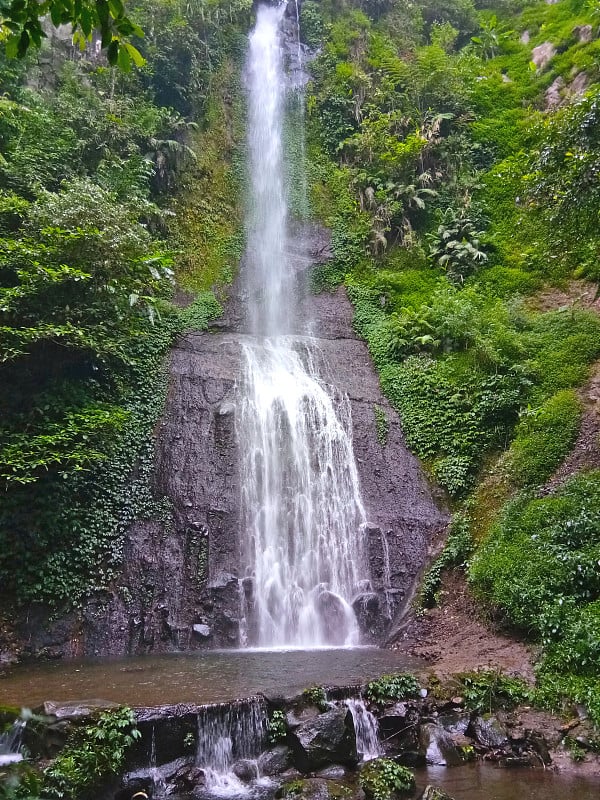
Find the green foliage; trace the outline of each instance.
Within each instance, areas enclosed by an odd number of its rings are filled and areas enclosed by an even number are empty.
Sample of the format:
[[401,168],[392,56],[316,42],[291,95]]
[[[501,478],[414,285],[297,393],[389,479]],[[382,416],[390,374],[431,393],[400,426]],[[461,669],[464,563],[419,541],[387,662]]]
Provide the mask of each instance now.
[[37,769],[24,760],[23,761],[0,768],[0,800],[37,800],[41,797],[42,785],[43,784],[42,777]]
[[543,483],[560,464],[571,448],[578,434],[581,415],[581,403],[573,390],[563,390],[552,396],[536,409],[530,409],[525,412],[516,428],[514,440],[508,453],[506,464],[512,483],[519,487]]
[[482,232],[476,230],[475,222],[463,213],[458,213],[449,208],[445,214],[444,221],[438,228],[435,234],[430,236],[430,254],[435,263],[444,269],[452,283],[461,284],[483,264],[487,261],[487,256],[480,243]]
[[580,704],[587,708],[589,716],[596,727],[600,726],[600,682],[597,677],[581,676],[576,673],[557,672],[552,669],[546,670],[542,667],[538,672],[535,696],[536,703],[554,712],[567,713],[572,713],[573,703]]
[[[183,208],[168,196],[176,186],[188,189],[198,170],[216,186],[218,170],[226,173],[233,136],[222,133],[224,97],[236,71],[228,57],[237,45],[224,40],[247,11],[245,3],[229,5],[226,23],[218,22],[219,3],[201,20],[201,10],[160,3],[149,9],[141,0],[137,8],[146,23],[151,10],[155,24],[143,46],[148,64],[144,71],[126,75],[79,60],[62,65],[62,51],[53,53],[55,71],[43,90],[22,86],[26,74],[0,61],[0,81],[4,94],[0,103],[0,171],[5,189],[0,198],[0,338],[3,362],[0,366],[0,471],[5,491],[0,509],[0,582],[16,603],[46,602],[56,610],[80,604],[94,590],[106,588],[120,568],[124,535],[129,525],[141,516],[160,520],[169,527],[169,503],[152,495],[153,431],[167,395],[164,355],[175,337],[187,329],[203,330],[222,309],[208,287],[230,281],[241,246],[231,180],[222,187],[228,203],[213,203],[210,216],[199,215],[219,244],[211,260],[192,264],[193,282],[202,292],[182,311],[171,305],[174,269],[180,274],[190,243],[203,256],[197,230],[185,226]],[[194,154],[198,125],[152,99],[160,96],[158,63],[164,64],[167,32],[181,31],[181,40],[170,39],[169,58],[187,47],[186,26],[207,39],[194,76],[207,75],[205,58],[220,41],[224,78],[214,81],[213,116],[202,120],[206,138],[221,137],[222,149],[203,149],[201,162]],[[183,103],[191,84],[181,81],[180,108],[191,109]]]
[[453,517],[445,547],[423,577],[417,600],[419,607],[430,608],[436,605],[438,601],[438,595],[443,571],[449,568],[456,567],[465,568],[473,549],[473,543],[468,520],[464,514],[457,514]]
[[580,607],[594,600],[599,589],[597,562],[600,553],[596,535],[600,521],[600,491],[598,487],[598,472],[573,478],[557,494],[538,499],[524,492],[506,505],[501,516],[472,560],[470,578],[477,594],[485,603],[505,615],[508,623],[542,638],[560,635],[567,613],[573,606]]
[[307,0],[301,4],[300,15],[300,30],[301,40],[311,48],[316,48],[320,46],[324,37],[326,31],[326,27],[321,12],[319,4],[313,0]]
[[310,703],[316,706],[321,711],[326,711],[329,707],[327,702],[326,695],[324,688],[319,686],[314,686],[306,689],[302,692],[303,697]]
[[463,673],[458,676],[460,693],[463,697],[467,708],[483,713],[489,713],[497,709],[509,709],[524,703],[531,702],[533,695],[531,687],[520,678],[511,677],[497,670],[484,669],[472,672]]
[[589,179],[600,169],[600,140],[598,133],[600,118],[600,93],[596,85],[590,93],[574,103],[541,121],[541,140],[531,167],[528,183],[529,196],[549,221],[553,232],[553,246],[573,249],[580,260],[577,272],[599,282],[598,257],[600,241],[598,237],[597,210],[600,199],[595,181]]
[[432,463],[433,472],[437,479],[451,494],[459,496],[471,486],[478,466],[486,450],[505,441],[516,418],[526,387],[523,377],[516,372],[487,375],[471,363],[457,357],[450,357],[440,362],[423,356],[411,356],[401,365],[385,367],[381,373],[382,387],[401,415],[409,444],[418,455]]
[[600,355],[600,318],[592,312],[565,309],[534,317],[527,344],[532,356],[530,364],[536,382],[541,390],[535,393],[543,397],[563,389],[574,387],[584,382],[589,372],[589,364]]
[[512,36],[515,32],[505,30],[494,13],[489,16],[481,20],[479,35],[471,37],[471,41],[476,45],[476,49],[480,52],[484,59],[488,60],[495,57],[501,49],[503,43]]
[[369,682],[366,688],[365,695],[367,699],[371,702],[381,705],[391,701],[402,700],[418,696],[420,689],[419,681],[411,673],[393,673],[395,674],[382,675],[379,679]]
[[564,738],[563,743],[573,761],[577,763],[583,761],[585,758],[587,751],[572,737],[568,736]]
[[132,63],[139,67],[143,65],[144,61],[137,49],[127,40],[133,36],[144,36],[143,31],[125,13],[125,7],[122,0],[88,0],[84,2],[48,0],[42,4],[32,0],[3,4],[0,20],[0,30],[5,40],[6,51],[9,56],[23,58],[31,45],[39,49],[46,34],[42,26],[42,19],[48,15],[55,28],[69,23],[72,27],[75,41],[84,49],[87,42],[92,42],[92,32],[97,31],[100,37],[102,47],[106,48],[106,52],[109,63],[127,71],[131,68]]
[[407,795],[413,793],[415,786],[414,774],[407,768],[398,764],[393,760],[385,758],[377,758],[367,763],[360,772],[359,783],[367,798],[371,800],[389,800],[396,795]]
[[105,712],[100,715],[98,720],[81,728],[75,728],[69,735],[66,746],[52,763],[44,772],[44,796],[54,798],[68,798],[78,800],[92,788],[104,780],[118,773],[124,762],[127,750],[141,734],[137,728],[133,712],[128,708],[121,708],[115,711]]
[[[577,480],[550,498],[534,496],[573,447],[582,414],[577,392],[600,355],[600,320],[594,310],[580,311],[577,299],[564,308],[540,312],[525,298],[552,285],[573,295],[573,277],[598,281],[599,250],[597,181],[599,41],[579,42],[573,26],[597,24],[596,3],[495,3],[447,2],[391,3],[386,0],[360,0],[360,10],[337,3],[320,5],[322,50],[313,65],[308,99],[311,208],[333,231],[334,261],[314,273],[315,289],[334,288],[343,280],[355,310],[354,327],[367,343],[387,397],[399,413],[409,446],[457,503],[483,479],[468,513],[477,544],[470,576],[481,600],[498,618],[544,644],[539,686],[547,704],[558,708],[568,696],[586,704],[600,718],[597,670],[593,671],[596,631],[594,602],[598,591],[590,570],[596,554],[592,540],[567,545],[560,527],[584,531],[586,514],[595,521],[595,490],[575,502]],[[465,562],[460,535],[425,580],[426,602],[433,602],[445,560]],[[543,70],[531,69],[532,48],[546,41],[556,44],[557,54]],[[547,90],[559,77],[564,82],[559,109],[547,110]],[[583,79],[590,81],[586,95],[568,97],[573,79]],[[587,669],[568,660],[570,649]]]
[[287,724],[284,712],[280,710],[274,710],[269,717],[267,725],[267,733],[269,741],[272,745],[274,745],[284,741],[287,735]]

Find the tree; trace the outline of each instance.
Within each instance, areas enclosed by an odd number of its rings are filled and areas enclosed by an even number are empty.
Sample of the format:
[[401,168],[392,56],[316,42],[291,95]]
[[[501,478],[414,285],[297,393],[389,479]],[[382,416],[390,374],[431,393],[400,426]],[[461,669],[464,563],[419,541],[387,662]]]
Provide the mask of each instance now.
[[46,35],[41,21],[48,16],[55,27],[67,24],[72,25],[74,40],[83,50],[95,31],[100,35],[102,48],[106,49],[108,61],[126,71],[130,69],[132,63],[139,67],[145,62],[138,50],[127,40],[133,36],[143,37],[143,30],[128,17],[122,0],[38,0],[0,0],[0,31],[5,39],[7,54],[12,57],[24,58],[31,45],[39,48]]

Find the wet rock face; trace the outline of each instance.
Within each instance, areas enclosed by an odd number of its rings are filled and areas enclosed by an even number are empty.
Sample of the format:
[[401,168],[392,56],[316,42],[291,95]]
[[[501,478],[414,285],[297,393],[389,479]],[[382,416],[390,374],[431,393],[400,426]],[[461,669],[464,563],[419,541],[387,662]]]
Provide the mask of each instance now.
[[451,766],[456,766],[463,762],[461,755],[454,743],[452,736],[441,726],[436,724],[428,723],[421,726],[419,733],[419,741],[421,750],[428,765]]
[[[165,519],[139,520],[126,533],[123,551],[123,571],[110,592],[94,597],[82,613],[49,625],[46,619],[33,615],[26,631],[32,653],[45,648],[52,656],[120,655],[239,646],[243,595],[247,609],[252,607],[252,579],[240,582],[240,505],[239,456],[235,430],[242,359],[241,346],[249,337],[242,292],[234,288],[224,317],[214,328],[219,332],[191,333],[179,340],[169,358],[170,384],[166,408],[156,430],[154,494],[166,500]],[[322,356],[321,378],[347,394],[351,404],[353,444],[368,523],[365,533],[370,580],[356,589],[354,603],[364,643],[381,643],[390,633],[411,596],[416,579],[427,558],[428,545],[433,533],[446,523],[417,460],[407,450],[399,419],[382,394],[365,343],[357,339],[352,327],[353,310],[343,290],[314,296],[307,289],[310,270],[316,261],[329,256],[329,236],[320,228],[301,229],[290,243],[290,258],[297,272],[297,318],[289,323],[293,333],[306,335],[308,319]],[[385,413],[389,424],[386,442],[382,446],[376,434],[375,405]],[[323,612],[334,635],[338,610],[325,595]],[[252,636],[252,619],[247,620],[248,633]]]
[[355,765],[358,760],[356,745],[356,737],[352,715],[346,708],[329,711],[319,715],[313,719],[298,726],[288,737],[292,753],[292,761],[294,766],[303,773],[311,772],[332,763],[341,764]]
[[453,800],[453,798],[441,789],[431,785],[428,785],[423,792],[419,799],[420,800]]

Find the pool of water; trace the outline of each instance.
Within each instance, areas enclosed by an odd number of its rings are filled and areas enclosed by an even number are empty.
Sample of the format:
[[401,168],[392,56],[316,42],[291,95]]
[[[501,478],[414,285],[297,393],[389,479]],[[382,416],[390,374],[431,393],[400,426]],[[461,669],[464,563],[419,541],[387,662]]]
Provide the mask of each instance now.
[[573,775],[558,774],[550,770],[525,768],[509,769],[479,764],[473,764],[454,768],[432,767],[418,771],[416,776],[419,789],[423,789],[428,784],[440,787],[456,800],[597,800],[600,796],[600,778],[586,778]]
[[268,695],[291,696],[310,686],[317,685],[341,686],[366,682],[386,672],[417,669],[422,662],[398,651],[380,650],[373,648],[308,650],[243,650],[211,651],[199,653],[149,655],[116,660],[82,661],[61,661],[18,666],[0,675],[0,700],[2,704],[35,707],[47,700],[60,702],[99,699],[136,706],[155,706],[165,704],[222,702],[262,692]]

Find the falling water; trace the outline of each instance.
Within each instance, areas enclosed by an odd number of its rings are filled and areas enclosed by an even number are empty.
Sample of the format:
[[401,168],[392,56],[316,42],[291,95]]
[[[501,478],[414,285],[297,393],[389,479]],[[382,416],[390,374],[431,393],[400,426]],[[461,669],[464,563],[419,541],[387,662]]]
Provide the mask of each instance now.
[[247,643],[262,646],[312,646],[357,644],[358,630],[351,602],[360,580],[365,578],[362,554],[362,535],[365,518],[352,446],[350,404],[319,377],[317,366],[322,359],[313,338],[293,336],[295,280],[288,254],[287,223],[288,216],[282,138],[286,86],[280,37],[285,6],[259,6],[250,42],[247,67],[250,185],[245,283],[253,342],[244,347],[244,394],[238,426],[242,468],[243,560],[246,569],[245,592]]
[[264,702],[257,698],[232,704],[222,704],[204,707],[198,714],[197,725],[198,732],[197,737],[196,764],[204,771],[206,788],[213,794],[227,796],[244,793],[247,789],[231,769],[235,759],[257,759],[265,744],[267,714]]
[[8,765],[22,760],[22,755],[20,752],[21,745],[26,722],[20,719],[15,721],[9,730],[0,735],[0,766]]
[[371,760],[381,755],[382,751],[378,736],[378,723],[376,718],[367,708],[364,702],[361,698],[349,698],[343,702],[348,708],[352,715],[354,723],[356,735],[357,749],[363,761]]

